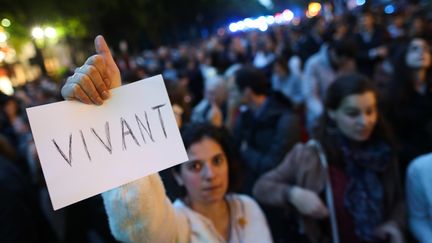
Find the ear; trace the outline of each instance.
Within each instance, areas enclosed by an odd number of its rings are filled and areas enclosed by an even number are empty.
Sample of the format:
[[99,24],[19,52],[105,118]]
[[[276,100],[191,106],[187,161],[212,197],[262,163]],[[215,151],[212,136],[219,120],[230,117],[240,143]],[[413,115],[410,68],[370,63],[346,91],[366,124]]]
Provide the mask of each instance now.
[[328,110],[330,111],[327,111],[327,114],[330,119],[334,121],[335,121],[336,117],[336,111],[332,110]]
[[176,181],[179,186],[184,186],[184,182],[183,179],[179,173],[173,170],[173,175]]

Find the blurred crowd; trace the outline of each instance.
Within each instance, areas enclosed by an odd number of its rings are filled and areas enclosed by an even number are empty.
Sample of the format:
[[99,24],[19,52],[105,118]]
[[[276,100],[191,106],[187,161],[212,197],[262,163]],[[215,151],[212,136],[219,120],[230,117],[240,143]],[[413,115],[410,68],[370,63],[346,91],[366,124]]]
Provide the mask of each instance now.
[[[344,202],[352,216],[337,215],[338,222],[347,222],[347,226],[338,226],[342,239],[356,239],[348,242],[394,242],[369,238],[368,228],[354,236],[342,232],[354,223],[369,224],[373,216],[396,217],[406,242],[432,242],[432,173],[432,159],[428,153],[432,153],[432,13],[410,5],[389,15],[378,9],[365,9],[338,16],[318,16],[285,25],[272,26],[265,32],[257,30],[232,33],[221,31],[207,38],[132,54],[122,47],[114,56],[124,84],[162,73],[180,129],[189,123],[208,123],[228,131],[240,157],[242,172],[242,187],[236,190],[257,199],[265,214],[274,242],[307,242],[311,240],[306,219],[304,225],[299,223],[299,215],[278,203],[277,196],[267,195],[277,186],[262,180],[277,182],[284,164],[294,156],[306,156],[297,145],[316,139],[321,142],[329,160],[344,161],[337,156],[354,160],[368,156],[368,161],[383,160],[396,161],[396,168],[381,170],[382,163],[376,162],[378,174],[390,173],[380,179],[383,190],[372,190],[374,177],[365,172],[347,172],[342,175],[329,164],[333,192],[346,189],[334,184],[349,186],[345,176],[367,182],[351,190],[354,196]],[[45,76],[16,88],[12,96],[0,95],[0,187],[3,198],[0,202],[1,237],[17,242],[116,242],[110,233],[106,213],[99,195],[54,212],[51,206],[24,108],[62,100],[60,93],[61,84],[54,82]],[[345,76],[354,73],[361,74],[373,83],[377,106],[368,109],[362,98],[355,100],[355,107],[366,107],[366,113],[378,113],[387,146],[381,145],[379,139],[362,153],[353,154],[351,146],[349,152],[340,154],[332,151],[349,147],[343,137],[350,134],[349,120],[338,123],[340,100],[332,105],[330,88],[334,97],[346,98],[353,94],[364,94],[359,91],[341,94],[346,87],[339,83],[339,91],[333,82],[355,82]],[[382,203],[378,208],[366,205],[361,209],[348,203],[359,193],[386,194],[391,189],[391,202]],[[168,195],[173,200],[180,196],[178,186],[170,170],[160,172]],[[355,119],[360,111],[349,108],[340,111],[348,115],[339,119]],[[288,167],[299,172],[305,170],[306,163]],[[306,202],[293,203],[298,212],[305,214],[299,205]],[[329,141],[338,141],[340,148],[334,148]],[[359,212],[371,218],[367,220],[356,216]],[[318,236],[311,242],[327,242]],[[339,124],[347,124],[346,132]],[[386,182],[395,184],[388,189]],[[303,183],[313,179],[305,177]],[[365,130],[356,133],[360,137]],[[322,191],[318,190],[320,196],[324,198]],[[395,150],[387,151],[390,145]],[[335,209],[338,200],[335,195]],[[367,141],[372,140],[366,133]]]

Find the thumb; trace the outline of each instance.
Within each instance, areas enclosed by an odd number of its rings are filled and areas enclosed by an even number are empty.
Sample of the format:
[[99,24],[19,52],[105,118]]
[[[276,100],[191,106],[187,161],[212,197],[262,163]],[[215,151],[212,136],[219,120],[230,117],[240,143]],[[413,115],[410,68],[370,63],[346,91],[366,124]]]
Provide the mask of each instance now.
[[114,61],[109,48],[103,36],[102,35],[98,35],[95,39],[95,47],[97,54],[98,54],[102,55],[107,63],[111,62],[113,63]]
[[113,58],[110,50],[105,40],[102,35],[98,35],[95,39],[94,44],[95,42],[95,47],[97,54],[101,55],[103,57],[106,67],[105,79],[104,82],[106,83],[107,87],[113,88],[117,87],[121,85],[121,79],[119,70]]

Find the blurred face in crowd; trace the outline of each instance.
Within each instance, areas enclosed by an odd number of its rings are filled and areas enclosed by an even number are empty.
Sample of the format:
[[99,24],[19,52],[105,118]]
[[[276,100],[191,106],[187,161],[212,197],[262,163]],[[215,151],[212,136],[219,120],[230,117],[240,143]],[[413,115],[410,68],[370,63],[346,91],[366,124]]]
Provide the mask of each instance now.
[[362,15],[360,19],[360,23],[363,28],[368,31],[373,29],[374,23],[374,18],[371,13],[366,13]]
[[344,98],[339,106],[336,110],[330,110],[328,116],[329,114],[330,119],[334,120],[339,130],[348,138],[354,141],[361,142],[365,141],[369,139],[378,120],[378,115],[376,95],[372,91],[368,91],[362,94],[353,94]]
[[10,100],[6,102],[3,109],[6,114],[9,118],[13,118],[17,115],[18,109],[18,105],[16,101],[11,99]]
[[178,183],[186,188],[188,197],[193,205],[195,203],[213,203],[222,200],[228,188],[228,162],[225,154],[221,146],[213,139],[205,137],[202,140],[191,145],[187,151],[189,159],[189,161],[181,165],[180,169],[180,173],[175,173],[175,177]]
[[317,33],[321,35],[324,34],[324,33],[326,29],[326,23],[324,19],[325,18],[320,18],[317,22],[315,26],[315,29]]
[[430,67],[431,63],[431,55],[430,48],[426,41],[422,39],[417,38],[412,40],[408,48],[407,53],[405,59],[407,66],[414,69],[419,69],[426,68]]
[[207,99],[210,103],[214,103],[220,106],[227,100],[228,94],[228,93],[223,84],[217,84],[212,87],[210,87],[207,89],[205,94]]

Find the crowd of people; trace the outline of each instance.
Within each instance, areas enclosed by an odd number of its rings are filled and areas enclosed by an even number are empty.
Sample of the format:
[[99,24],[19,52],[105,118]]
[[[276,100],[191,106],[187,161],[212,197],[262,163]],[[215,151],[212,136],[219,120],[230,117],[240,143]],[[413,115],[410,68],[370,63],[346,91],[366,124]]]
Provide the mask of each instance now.
[[[12,242],[331,242],[432,242],[432,190],[428,185],[432,185],[432,100],[432,22],[429,12],[410,5],[389,16],[378,9],[365,9],[338,16],[319,16],[296,23],[273,26],[266,31],[249,31],[234,33],[220,31],[208,38],[170,47],[164,46],[132,55],[125,50],[112,54],[102,36],[95,38],[95,53],[60,85],[43,78],[18,88],[13,96],[1,95],[0,148],[0,190],[6,198],[0,203],[1,236]],[[23,108],[65,99],[98,105],[109,99],[109,89],[162,73],[189,158],[187,162],[109,191],[56,212],[52,211],[28,123]]]

